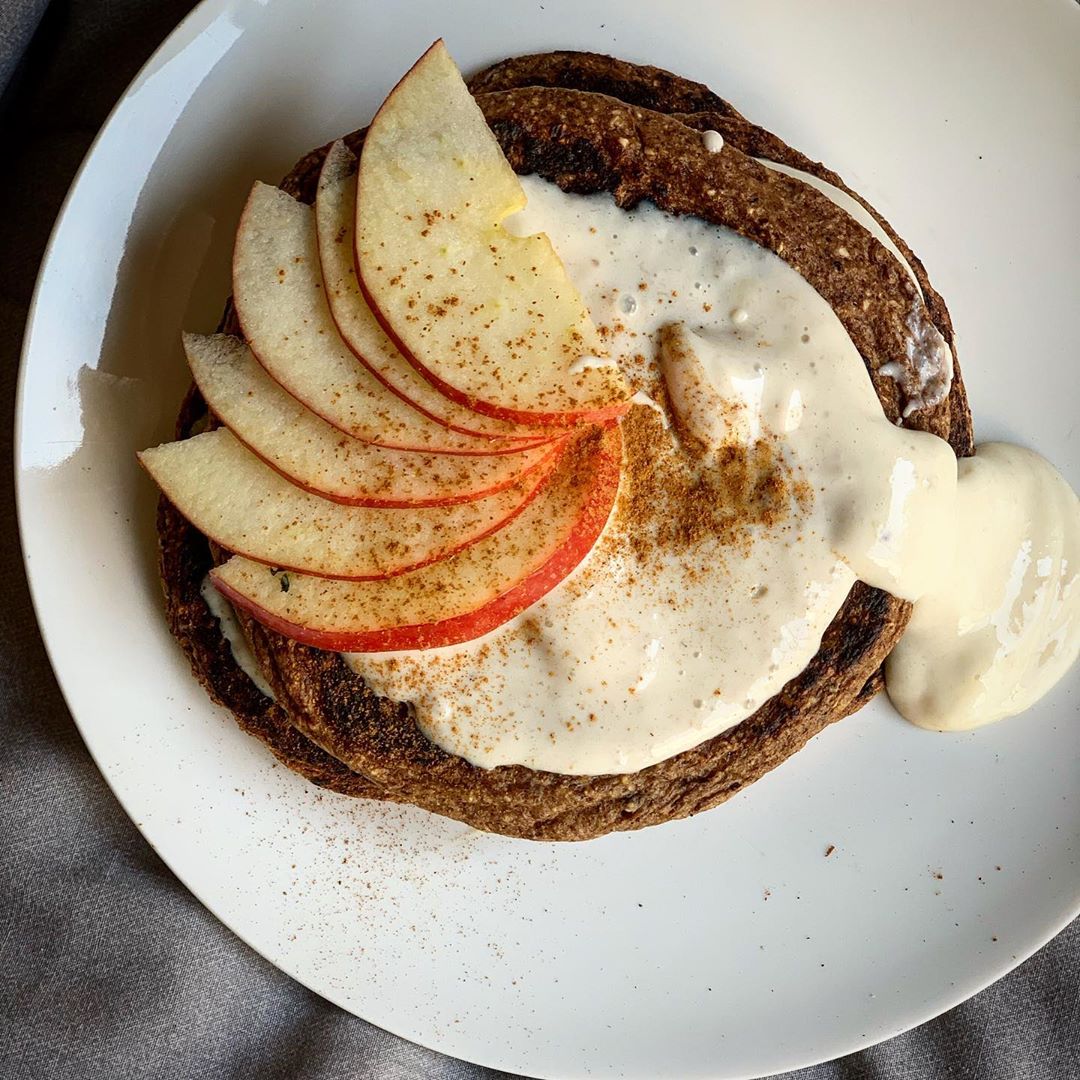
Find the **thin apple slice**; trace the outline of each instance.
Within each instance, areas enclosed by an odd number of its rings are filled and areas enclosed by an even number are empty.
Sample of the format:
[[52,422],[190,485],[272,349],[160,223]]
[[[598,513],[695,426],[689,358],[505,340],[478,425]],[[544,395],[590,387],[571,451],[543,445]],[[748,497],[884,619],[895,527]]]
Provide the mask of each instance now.
[[506,525],[528,505],[554,471],[554,460],[503,492],[465,504],[417,509],[378,509],[340,505],[298,488],[246,449],[228,430],[223,428],[144,451],[138,456],[168,499],[201,532],[224,548],[273,567],[350,580],[378,580],[448,558]]
[[369,307],[360,288],[355,271],[354,240],[357,159],[340,140],[331,146],[321,170],[315,206],[320,263],[331,314],[345,343],[382,383],[424,414],[458,432],[482,437],[535,439],[546,434],[511,422],[484,416],[450,399],[424,378],[391,342]]
[[474,456],[422,453],[383,448],[350,437],[323,421],[273,381],[242,341],[229,335],[185,335],[184,346],[194,380],[212,412],[257,456],[299,486],[342,504],[382,508],[439,506],[471,501],[506,490],[559,451],[559,440],[532,445],[515,454]]
[[307,576],[291,575],[287,592],[264,565],[235,557],[212,572],[214,584],[230,601],[273,630],[310,645],[334,651],[377,652],[440,647],[478,638],[513,618],[564,580],[590,551],[603,530],[618,491],[622,444],[617,426],[591,432],[576,441],[549,484],[520,515],[498,532],[447,560],[382,582],[342,582]]
[[257,359],[277,382],[321,417],[347,434],[381,446],[438,453],[485,454],[518,451],[522,442],[472,437],[452,430],[425,415],[391,391],[360,363],[341,339],[331,316],[319,265],[314,210],[274,187],[256,182],[241,217],[234,248],[233,273],[234,302],[244,335]]
[[373,311],[401,352],[444,394],[478,412],[528,424],[562,424],[611,418],[626,411],[630,391],[616,366],[601,361],[603,346],[583,301],[546,235],[513,236],[500,222],[526,204],[525,192],[441,41],[436,42],[393,90],[372,121],[360,154],[356,205],[356,253],[361,286]]

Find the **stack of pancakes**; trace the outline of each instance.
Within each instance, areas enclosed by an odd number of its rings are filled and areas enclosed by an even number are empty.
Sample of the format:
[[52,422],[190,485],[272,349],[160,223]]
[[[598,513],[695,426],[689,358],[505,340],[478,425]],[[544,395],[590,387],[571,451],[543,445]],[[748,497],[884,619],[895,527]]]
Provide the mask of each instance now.
[[[905,628],[911,605],[858,582],[827,630],[813,662],[758,711],[727,732],[640,772],[594,777],[559,775],[512,765],[483,770],[436,747],[418,728],[408,706],[376,696],[339,656],[291,641],[240,614],[240,625],[277,700],[266,697],[239,666],[200,590],[209,567],[228,558],[162,498],[157,518],[168,623],[210,696],[232,712],[243,729],[263,741],[279,760],[317,785],[355,797],[410,803],[485,830],[532,839],[574,840],[684,817],[716,805],[793,754],[824,727],[862,707],[882,686],[880,665]],[[708,88],[661,70],[588,53],[560,52],[509,59],[477,74],[469,84],[510,162],[519,173],[535,173],[574,193],[610,192],[624,209],[646,199],[672,214],[690,214],[732,229],[778,254],[828,301],[861,353],[888,418],[947,438],[958,456],[972,453],[971,418],[956,362],[949,392],[937,405],[905,412],[904,387],[918,382],[907,349],[913,318],[934,325],[953,349],[952,321],[919,260],[883,219],[832,172],[750,122]],[[754,160],[773,161],[821,179],[860,201],[896,245],[918,282],[880,242],[819,190]],[[279,186],[302,201],[312,202],[325,147],[304,157]],[[181,439],[215,422],[194,388],[181,407],[176,434]],[[725,144],[722,154],[709,154],[700,134],[719,131]],[[240,336],[240,325],[228,309],[220,329]],[[351,151],[360,153],[364,131],[344,137]]]

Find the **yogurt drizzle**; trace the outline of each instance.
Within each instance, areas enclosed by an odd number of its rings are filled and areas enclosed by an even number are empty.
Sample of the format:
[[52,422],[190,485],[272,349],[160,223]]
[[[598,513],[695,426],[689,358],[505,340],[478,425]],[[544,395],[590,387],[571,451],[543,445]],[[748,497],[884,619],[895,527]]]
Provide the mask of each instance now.
[[1080,649],[1080,513],[1076,496],[1061,476],[1040,455],[1006,442],[981,445],[975,457],[961,460],[952,541],[942,541],[943,580],[917,603],[907,630],[885,664],[888,694],[904,716],[920,726],[943,730],[965,730],[1027,710],[1069,670]]

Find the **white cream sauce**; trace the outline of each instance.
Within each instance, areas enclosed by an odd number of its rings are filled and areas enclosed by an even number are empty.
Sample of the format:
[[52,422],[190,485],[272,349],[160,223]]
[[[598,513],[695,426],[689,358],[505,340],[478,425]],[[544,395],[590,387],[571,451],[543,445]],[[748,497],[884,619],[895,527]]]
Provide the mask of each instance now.
[[[945,581],[917,604],[911,622],[886,665],[887,690],[894,705],[909,721],[939,731],[968,729],[1021,713],[1042,697],[1073,665],[1080,649],[1080,524],[1077,497],[1049,462],[1028,450],[999,443],[980,446],[976,457],[960,461],[956,510],[938,523]],[[852,196],[825,181],[789,166],[758,158],[762,165],[799,179],[822,192],[872,234],[896,258],[922,292],[909,262],[873,216]],[[913,318],[909,358],[921,352],[924,364],[918,374],[934,376],[934,364],[952,362],[943,339]],[[878,372],[897,378],[900,367],[886,363]],[[923,405],[924,396],[917,394],[907,405]]]
[[562,773],[587,774],[637,770],[700,743],[745,718],[806,666],[857,575],[907,596],[920,595],[939,563],[920,520],[951,500],[956,461],[947,445],[931,436],[897,428],[885,419],[860,357],[829,305],[780,258],[735,234],[694,219],[676,219],[647,204],[626,213],[607,196],[568,196],[543,181],[525,177],[529,206],[514,224],[519,232],[547,230],[614,353],[642,390],[656,385],[660,328],[678,324],[660,365],[683,413],[694,413],[694,397],[703,394],[738,402],[726,429],[705,432],[706,442],[753,441],[766,435],[782,436],[789,468],[814,480],[810,506],[792,507],[785,528],[758,528],[747,545],[732,551],[720,537],[704,540],[654,573],[644,573],[625,542],[602,543],[576,575],[516,619],[477,642],[426,652],[350,657],[350,663],[382,694],[414,703],[418,722],[435,743],[481,766],[515,763]]
[[[815,507],[802,526],[809,542],[819,542],[845,562],[858,579],[910,601],[939,586],[942,569],[941,547],[951,539],[941,531],[956,497],[956,458],[946,442],[927,433],[896,427],[887,421],[859,355],[827,304],[810,291],[825,310],[815,310],[810,296],[780,294],[778,308],[769,312],[768,339],[741,331],[703,336],[676,326],[667,334],[661,351],[661,364],[677,416],[691,412],[710,427],[705,438],[718,446],[731,439],[750,445],[770,432],[782,437],[785,454],[813,484]],[[786,310],[812,321],[814,334],[796,334],[793,324],[783,325]],[[769,309],[761,299],[753,303],[755,312]]]
[[[805,667],[819,647],[821,636],[857,578],[917,602],[911,628],[889,664],[889,691],[900,710],[917,724],[943,728],[969,727],[1023,710],[1060,677],[1077,655],[1079,526],[1076,496],[1042,459],[1018,448],[989,446],[959,467],[948,445],[933,436],[894,427],[883,414],[861,359],[832,310],[804,280],[777,257],[727,230],[662,213],[650,205],[623,212],[606,196],[568,196],[541,180],[525,177],[529,206],[510,225],[518,232],[547,231],[615,356],[634,382],[636,409],[659,409],[673,448],[689,439],[710,449],[777,439],[787,469],[812,487],[812,499],[792,500],[783,527],[751,526],[737,545],[712,536],[645,574],[626,538],[611,526],[583,566],[549,596],[485,638],[445,650],[345,657],[379,692],[414,704],[418,722],[434,742],[482,767],[513,763],[560,773],[586,775],[637,770],[698,744],[744,719]],[[928,385],[952,366],[947,346],[913,318],[909,355],[925,365]],[[867,211],[832,186],[803,177],[828,194],[899,255]],[[662,376],[671,415],[657,401]],[[630,496],[631,476],[620,491],[620,505]]]
[[1080,502],[1062,477],[1041,456],[1012,444],[990,443],[979,447],[976,457],[960,460],[955,536],[942,561],[946,571],[942,583],[917,602],[909,627],[886,663],[887,691],[896,708],[908,719],[921,726],[941,730],[967,730],[1028,709],[1064,675],[1080,654]]

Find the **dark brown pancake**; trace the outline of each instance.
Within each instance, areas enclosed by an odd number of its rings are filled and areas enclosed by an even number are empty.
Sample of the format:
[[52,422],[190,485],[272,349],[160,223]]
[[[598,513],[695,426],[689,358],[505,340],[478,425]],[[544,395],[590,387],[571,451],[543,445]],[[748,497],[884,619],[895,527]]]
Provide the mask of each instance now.
[[[750,123],[706,88],[660,71],[589,55],[563,53],[506,62],[476,77],[474,89],[513,87],[482,98],[484,110],[516,170],[537,172],[573,192],[611,191],[626,208],[645,197],[674,213],[692,213],[735,229],[779,253],[822,293],[841,317],[873,374],[881,362],[904,361],[905,319],[919,299],[908,277],[890,253],[820,193],[751,161],[747,154],[773,159],[838,184],[839,178]],[[880,687],[879,665],[907,623],[908,605],[858,584],[827,632],[812,664],[751,718],[701,746],[637,774],[581,779],[508,766],[482,771],[435,748],[417,728],[407,708],[375,697],[336,655],[311,649],[249,624],[249,636],[294,724],[333,755],[379,785],[370,792],[384,792],[485,829],[533,838],[578,839],[684,816],[717,804],[794,753],[823,727],[862,706]],[[970,420],[957,372],[948,401],[910,421],[949,438],[960,454],[970,449]],[[281,186],[300,199],[312,201],[322,149],[304,158]],[[925,290],[928,315],[951,343],[951,325],[919,262],[893,234]],[[902,405],[893,380],[874,378],[886,413],[895,420]],[[730,147],[719,155],[705,155],[696,129],[721,130]],[[700,114],[672,118],[599,96],[596,90],[660,112]],[[338,778],[344,785],[365,783],[346,769]],[[850,252],[843,262],[827,254],[840,245]],[[556,90],[555,78],[582,90]],[[359,152],[362,132],[346,139]],[[227,318],[224,329],[237,333],[235,322]]]
[[598,93],[618,99],[626,104],[662,113],[712,113],[738,118],[742,117],[733,106],[704,85],[654,66],[630,63],[607,55],[580,51],[562,50],[507,58],[474,75],[467,83],[473,94],[477,95],[529,86],[560,88]]

